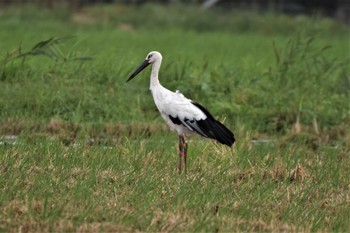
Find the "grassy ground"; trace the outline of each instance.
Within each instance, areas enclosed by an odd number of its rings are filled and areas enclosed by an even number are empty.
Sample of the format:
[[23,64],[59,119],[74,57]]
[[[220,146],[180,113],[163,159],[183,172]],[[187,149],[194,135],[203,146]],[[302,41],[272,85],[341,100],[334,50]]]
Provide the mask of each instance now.
[[[349,179],[350,175],[349,142],[349,32],[346,26],[326,18],[291,17],[267,13],[262,15],[252,12],[204,12],[192,7],[174,6],[170,8],[151,5],[135,8],[115,5],[88,7],[73,13],[66,9],[46,10],[29,7],[4,8],[0,10],[0,72],[0,208],[0,231],[7,231],[192,231],[325,231],[344,232],[350,230]],[[235,132],[238,141],[232,149],[195,137],[189,141],[189,170],[187,176],[177,174],[176,135],[168,131],[154,105],[149,90],[148,71],[129,83],[125,83],[128,76],[150,50],[160,50],[164,56],[160,77],[162,84],[172,90],[179,89],[187,96],[201,103]],[[47,41],[52,36],[60,39]]]

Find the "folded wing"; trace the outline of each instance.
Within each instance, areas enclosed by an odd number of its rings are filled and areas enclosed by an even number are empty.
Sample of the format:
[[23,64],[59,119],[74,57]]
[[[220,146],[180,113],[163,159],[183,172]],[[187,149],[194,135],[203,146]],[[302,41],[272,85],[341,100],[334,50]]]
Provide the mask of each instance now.
[[[208,110],[201,105],[195,102],[191,101],[189,106],[186,106],[186,111],[182,111],[181,113],[172,112],[169,117],[173,123],[178,125],[182,124],[183,125],[190,130],[196,132],[202,136],[205,137],[214,139],[221,143],[231,147],[235,141],[234,135],[228,128],[218,121],[210,114]],[[193,114],[190,113],[193,112]]]

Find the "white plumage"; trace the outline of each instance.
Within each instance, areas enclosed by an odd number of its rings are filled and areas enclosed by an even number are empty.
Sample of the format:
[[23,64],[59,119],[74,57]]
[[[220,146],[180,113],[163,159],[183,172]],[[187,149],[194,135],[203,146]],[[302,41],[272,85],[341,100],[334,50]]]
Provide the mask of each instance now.
[[[189,135],[187,134],[194,131],[190,127],[186,126],[185,119],[194,120],[198,121],[201,120],[205,120],[207,117],[199,108],[192,104],[190,99],[188,99],[178,92],[172,92],[164,88],[164,87],[160,85],[155,88],[151,89],[154,100],[157,107],[163,118],[172,130],[174,130],[180,135]],[[178,118],[184,124],[178,125],[173,123],[170,116],[174,118]]]
[[152,68],[150,82],[150,89],[152,93],[154,101],[161,115],[171,129],[177,132],[179,136],[179,157],[180,155],[179,169],[181,173],[181,161],[184,156],[185,168],[186,168],[187,144],[185,141],[185,136],[191,133],[197,133],[202,136],[215,139],[221,143],[231,147],[235,140],[233,133],[222,124],[214,119],[210,113],[201,105],[187,98],[177,90],[175,93],[165,88],[159,83],[158,74],[162,59],[162,55],[156,51],[152,51],[147,55],[145,60],[135,72],[131,75],[127,81],[129,81],[150,64],[152,64]]

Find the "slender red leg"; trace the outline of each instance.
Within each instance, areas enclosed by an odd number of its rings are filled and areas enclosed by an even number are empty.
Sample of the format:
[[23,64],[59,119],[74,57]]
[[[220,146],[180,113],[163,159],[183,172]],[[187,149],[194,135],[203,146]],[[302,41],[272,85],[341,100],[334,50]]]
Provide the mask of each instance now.
[[179,162],[178,169],[179,167],[179,172],[181,175],[182,167],[182,163],[183,149],[183,145],[182,136],[179,136]]
[[187,174],[187,153],[188,145],[185,141],[185,139],[183,136],[182,141],[183,139],[184,151],[184,162],[185,170],[185,174]]

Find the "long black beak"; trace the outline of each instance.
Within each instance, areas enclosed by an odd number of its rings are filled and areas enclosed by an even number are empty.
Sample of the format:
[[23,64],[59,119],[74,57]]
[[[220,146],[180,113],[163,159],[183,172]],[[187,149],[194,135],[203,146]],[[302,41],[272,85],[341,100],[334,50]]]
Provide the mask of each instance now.
[[150,64],[148,60],[147,59],[134,71],[133,75],[132,73],[131,75],[126,82],[130,81],[132,79],[139,73],[144,69]]

